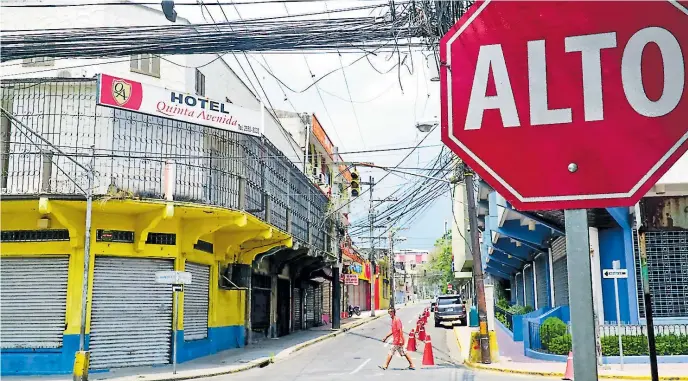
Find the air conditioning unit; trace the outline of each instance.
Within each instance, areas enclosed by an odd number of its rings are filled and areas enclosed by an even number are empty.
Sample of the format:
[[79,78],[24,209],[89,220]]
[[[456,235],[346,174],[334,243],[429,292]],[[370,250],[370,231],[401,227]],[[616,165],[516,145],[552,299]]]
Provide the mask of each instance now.
[[322,173],[318,173],[317,176],[317,181],[319,185],[325,185],[326,183],[325,175]]

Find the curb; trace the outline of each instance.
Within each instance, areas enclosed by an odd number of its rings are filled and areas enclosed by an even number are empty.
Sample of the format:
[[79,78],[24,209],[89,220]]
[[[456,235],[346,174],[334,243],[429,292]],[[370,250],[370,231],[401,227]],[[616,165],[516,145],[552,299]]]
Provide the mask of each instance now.
[[[480,370],[489,371],[497,373],[502,373],[528,375],[534,376],[563,378],[565,374],[562,372],[552,372],[534,371],[502,368],[486,366],[479,363],[474,363],[464,359],[464,365],[470,368]],[[637,380],[652,380],[651,376],[641,376],[612,374],[598,374],[598,378],[603,379]],[[688,381],[688,376],[660,376],[658,380],[665,381]],[[461,352],[461,345],[455,330],[454,334],[459,351]]]
[[[555,377],[560,378],[564,377],[564,373],[560,372],[545,372],[521,370],[516,369],[496,368],[485,366],[481,364],[464,361],[464,365],[471,368],[476,369],[490,371],[500,373],[519,374],[546,377]],[[603,379],[637,380],[651,380],[651,376],[637,376],[631,375],[609,374],[598,374],[598,378]],[[659,379],[663,381],[688,381],[688,376],[660,376]]]
[[292,354],[318,343],[335,337],[363,325],[376,320],[384,316],[384,313],[370,318],[360,319],[360,321],[351,323],[345,327],[331,333],[302,343],[286,349],[282,351],[272,358],[265,357],[254,360],[244,365],[240,365],[229,369],[220,370],[207,372],[202,374],[165,376],[157,377],[154,376],[142,378],[145,381],[171,381],[188,380],[219,376],[237,373],[257,368],[265,367],[273,363],[286,359]]

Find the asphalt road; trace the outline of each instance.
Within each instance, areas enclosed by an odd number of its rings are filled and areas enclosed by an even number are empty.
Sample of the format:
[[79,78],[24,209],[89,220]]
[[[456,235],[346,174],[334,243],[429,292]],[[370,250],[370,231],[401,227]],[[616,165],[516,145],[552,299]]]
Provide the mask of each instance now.
[[[475,372],[460,365],[459,353],[452,330],[448,328],[435,328],[431,319],[426,330],[431,335],[436,366],[421,366],[424,343],[419,343],[419,352],[411,353],[417,370],[407,370],[408,364],[404,358],[395,356],[386,372],[377,367],[383,364],[390,346],[380,341],[390,330],[391,319],[386,316],[337,337],[314,345],[266,367],[230,375],[208,378],[213,381],[264,381],[268,380],[303,381],[338,380],[376,380],[393,379],[397,381],[414,381],[430,379],[439,379],[449,381],[498,381],[512,380],[523,381],[527,378],[494,373]],[[417,317],[424,305],[417,305],[402,309],[398,312],[407,333],[415,324]]]

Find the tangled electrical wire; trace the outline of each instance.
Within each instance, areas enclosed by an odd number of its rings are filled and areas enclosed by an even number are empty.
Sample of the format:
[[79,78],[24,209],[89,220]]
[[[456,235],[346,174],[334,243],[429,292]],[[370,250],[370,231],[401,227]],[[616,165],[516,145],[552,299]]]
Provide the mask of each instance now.
[[[381,233],[374,236],[382,237],[394,226],[405,226],[412,223],[428,209],[439,196],[446,192],[446,182],[429,180],[419,177],[410,184],[406,183],[387,197],[399,199],[398,201],[376,214],[375,221],[394,221]],[[442,177],[446,175],[453,160],[453,154],[444,148],[441,153],[428,165],[423,170],[421,174],[434,177]],[[353,236],[364,234],[370,229],[368,218],[361,218],[350,225],[349,234]]]
[[35,57],[109,57],[142,54],[191,54],[240,51],[247,52],[314,50],[325,51],[339,49],[360,49],[365,51],[388,46],[392,40],[397,47],[421,46],[421,42],[414,42],[414,38],[422,37],[423,28],[411,24],[408,17],[359,17],[326,19],[272,21],[262,20],[235,21],[211,24],[108,27],[2,31],[3,51],[2,62]]

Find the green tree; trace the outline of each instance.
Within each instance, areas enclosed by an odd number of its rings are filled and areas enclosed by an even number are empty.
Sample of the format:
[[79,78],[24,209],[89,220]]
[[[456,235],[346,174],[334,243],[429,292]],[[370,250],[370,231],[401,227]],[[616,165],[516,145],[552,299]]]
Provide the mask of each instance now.
[[442,237],[436,240],[434,247],[429,256],[428,263],[423,267],[424,281],[431,286],[439,285],[442,292],[447,292],[447,283],[452,283],[453,286],[457,286],[452,269],[452,262],[453,258],[451,240],[451,232],[449,232]]

